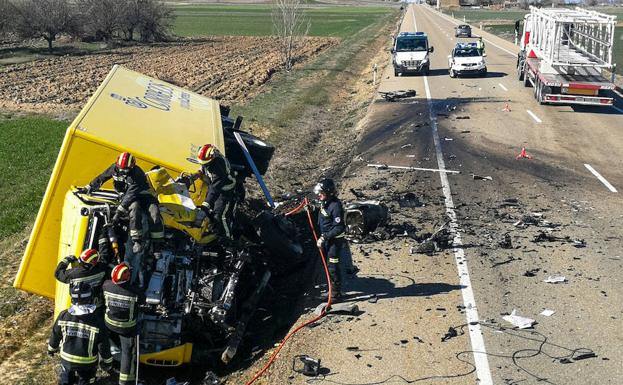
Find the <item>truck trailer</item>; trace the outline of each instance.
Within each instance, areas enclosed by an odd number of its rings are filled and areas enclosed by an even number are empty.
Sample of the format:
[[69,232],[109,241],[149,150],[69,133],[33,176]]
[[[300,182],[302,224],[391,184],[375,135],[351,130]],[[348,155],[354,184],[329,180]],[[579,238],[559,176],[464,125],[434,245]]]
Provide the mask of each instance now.
[[613,105],[614,73],[616,65],[613,61],[613,51],[616,17],[593,11],[580,8],[572,9],[553,8],[549,9],[530,7],[530,11],[524,18],[524,26],[517,61],[517,71],[519,80],[527,87],[533,86],[535,99],[541,104],[570,104],[604,106]]

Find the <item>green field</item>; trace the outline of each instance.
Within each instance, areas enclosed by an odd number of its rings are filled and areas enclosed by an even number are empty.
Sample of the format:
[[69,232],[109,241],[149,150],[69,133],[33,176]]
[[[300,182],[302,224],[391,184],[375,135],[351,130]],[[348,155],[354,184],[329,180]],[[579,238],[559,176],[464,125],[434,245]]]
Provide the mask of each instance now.
[[[527,12],[523,10],[502,10],[498,11],[482,9],[463,9],[459,10],[445,10],[444,13],[451,15],[460,20],[465,19],[467,23],[477,26],[482,21],[486,31],[490,32],[510,41],[514,41],[514,21],[522,19]],[[619,20],[619,25],[615,31],[614,62],[619,64],[616,71],[619,75],[623,73],[623,26],[620,25],[623,21],[623,9],[613,8],[606,8],[602,9],[595,9],[601,12],[617,16],[617,20]]]
[[[181,36],[220,35],[258,36],[264,36],[273,34],[271,7],[266,5],[179,5],[174,7],[176,18],[173,29],[174,33]],[[305,9],[305,14],[310,22],[309,36],[320,36],[347,37],[372,24],[382,17],[395,12],[395,8],[387,7],[372,7],[310,6]]]
[[42,198],[66,128],[69,123],[38,116],[8,118],[0,115],[0,159],[4,159],[0,168],[0,231],[0,239],[21,231],[29,224],[33,222]]

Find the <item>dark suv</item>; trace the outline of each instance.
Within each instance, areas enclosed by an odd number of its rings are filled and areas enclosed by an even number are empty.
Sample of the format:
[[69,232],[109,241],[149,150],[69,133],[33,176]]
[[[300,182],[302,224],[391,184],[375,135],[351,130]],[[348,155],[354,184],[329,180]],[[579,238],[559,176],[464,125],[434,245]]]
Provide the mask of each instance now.
[[471,27],[468,25],[458,25],[455,29],[455,37],[464,37],[471,38],[472,34],[471,31]]

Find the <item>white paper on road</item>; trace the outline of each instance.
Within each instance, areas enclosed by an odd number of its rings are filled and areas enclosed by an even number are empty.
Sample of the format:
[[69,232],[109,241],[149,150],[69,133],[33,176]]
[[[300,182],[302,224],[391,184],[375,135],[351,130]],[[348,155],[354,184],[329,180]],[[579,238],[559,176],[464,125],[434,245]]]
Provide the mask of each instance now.
[[549,317],[550,316],[554,314],[555,312],[554,310],[547,309],[543,310],[540,314],[541,315]]
[[531,328],[536,321],[532,319],[525,317],[520,316],[516,314],[516,309],[514,309],[511,314],[503,317],[504,320],[512,324],[516,327],[520,329]]
[[550,283],[562,283],[567,281],[566,277],[564,276],[548,276],[548,278],[543,282]]

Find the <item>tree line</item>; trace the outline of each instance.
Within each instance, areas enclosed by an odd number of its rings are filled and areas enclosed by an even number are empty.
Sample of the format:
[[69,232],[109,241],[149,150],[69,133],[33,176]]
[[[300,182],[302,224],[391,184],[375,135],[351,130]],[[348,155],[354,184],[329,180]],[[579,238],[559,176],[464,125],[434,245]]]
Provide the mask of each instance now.
[[52,50],[54,41],[61,35],[69,35],[84,41],[102,41],[109,42],[115,39],[136,40],[144,42],[163,41],[169,37],[173,19],[173,10],[160,0],[0,0],[0,34],[9,33],[24,38],[42,38],[48,42],[48,49]]

